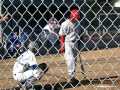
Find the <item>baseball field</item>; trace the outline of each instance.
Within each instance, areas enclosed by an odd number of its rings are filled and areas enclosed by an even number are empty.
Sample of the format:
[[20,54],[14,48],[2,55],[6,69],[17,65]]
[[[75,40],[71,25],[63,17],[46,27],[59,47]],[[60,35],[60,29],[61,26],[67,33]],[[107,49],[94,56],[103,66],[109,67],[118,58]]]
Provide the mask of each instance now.
[[[67,83],[68,78],[67,75],[67,70],[64,58],[65,57],[61,54],[54,55],[38,56],[36,57],[38,62],[39,63],[40,63],[44,62],[48,64],[49,68],[48,72],[44,75],[42,79],[36,82],[36,87],[39,90],[44,88],[46,90],[63,90],[61,89],[70,90],[119,90],[120,88],[120,48],[111,48],[113,49],[108,49],[91,51],[87,51],[81,52],[80,57],[81,55],[82,62],[84,66],[85,71],[85,75],[81,74],[80,61],[79,56],[78,59],[77,64],[76,77],[79,81],[77,84],[73,84]],[[14,90],[14,86],[15,88],[17,84],[17,82],[13,80],[12,75],[12,68],[15,61],[15,58],[12,58],[8,59],[0,60],[0,89],[4,90]],[[87,76],[86,77],[86,78],[83,77]]]

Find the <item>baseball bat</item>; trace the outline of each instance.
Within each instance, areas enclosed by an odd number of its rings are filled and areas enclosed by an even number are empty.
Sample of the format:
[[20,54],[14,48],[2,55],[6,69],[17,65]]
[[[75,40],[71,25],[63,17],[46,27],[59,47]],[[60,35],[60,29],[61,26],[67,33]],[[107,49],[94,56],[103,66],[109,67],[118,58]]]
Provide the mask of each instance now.
[[84,77],[85,79],[86,77],[85,70],[81,57],[79,52],[79,58],[80,64],[81,72]]

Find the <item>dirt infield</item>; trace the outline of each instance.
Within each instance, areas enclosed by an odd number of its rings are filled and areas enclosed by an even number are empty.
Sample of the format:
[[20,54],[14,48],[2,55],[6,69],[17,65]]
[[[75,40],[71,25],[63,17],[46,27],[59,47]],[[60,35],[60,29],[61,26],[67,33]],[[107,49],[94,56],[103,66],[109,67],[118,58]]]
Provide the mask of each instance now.
[[[120,55],[119,57],[120,52],[120,48],[115,48],[111,49],[108,49],[85,52],[82,52],[81,55],[82,60],[84,64],[85,72],[86,76],[87,76],[85,80],[84,77],[81,73],[79,58],[78,59],[76,75],[76,77],[79,81],[78,85],[74,86],[77,88],[72,88],[72,86],[67,85],[67,73],[65,61],[63,55],[52,55],[42,56],[37,57],[37,61],[40,63],[44,62],[48,64],[49,68],[49,70],[40,81],[36,82],[36,84],[46,88],[54,88],[50,86],[54,86],[55,88],[55,90],[60,90],[65,88],[67,90],[119,90],[120,86],[119,87],[120,83],[119,81],[120,79],[119,77],[120,73]],[[12,75],[12,68],[15,61],[15,58],[10,58],[12,59],[2,60],[0,62],[0,72],[1,70],[0,77],[0,88],[11,88],[15,87],[17,83],[13,80]]]

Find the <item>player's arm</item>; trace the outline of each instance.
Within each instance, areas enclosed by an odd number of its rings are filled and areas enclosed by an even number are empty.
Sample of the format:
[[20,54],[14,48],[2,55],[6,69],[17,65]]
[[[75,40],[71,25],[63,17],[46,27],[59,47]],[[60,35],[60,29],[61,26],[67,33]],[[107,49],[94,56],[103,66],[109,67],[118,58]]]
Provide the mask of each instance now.
[[65,34],[64,29],[65,31],[65,27],[62,23],[59,33],[59,38],[60,46],[60,50],[59,48],[60,53],[63,53],[64,51],[64,46],[65,38]]
[[64,51],[64,45],[65,39],[65,35],[61,35],[59,38],[60,44],[60,53],[63,53]]
[[36,58],[34,54],[35,53],[31,53],[31,58],[28,63],[29,63],[29,68],[33,70],[38,68],[38,66]]
[[28,63],[27,62],[24,66],[24,71],[30,70],[34,70],[38,68],[38,65],[36,64],[31,65]]

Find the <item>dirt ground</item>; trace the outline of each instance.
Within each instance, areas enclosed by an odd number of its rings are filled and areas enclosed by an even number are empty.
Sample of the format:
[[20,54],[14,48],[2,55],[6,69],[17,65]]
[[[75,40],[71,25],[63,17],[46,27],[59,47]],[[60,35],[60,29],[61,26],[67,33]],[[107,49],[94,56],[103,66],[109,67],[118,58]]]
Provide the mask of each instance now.
[[[76,74],[76,78],[80,81],[75,86],[68,83],[67,82],[68,79],[67,74],[67,69],[63,55],[54,55],[40,56],[36,57],[38,62],[39,63],[40,63],[44,62],[48,64],[49,68],[48,72],[45,74],[41,80],[36,82],[36,86],[40,87],[41,88],[45,88],[45,90],[53,90],[51,89],[58,90],[63,90],[61,89],[70,90],[119,90],[120,88],[120,76],[119,78],[120,72],[120,55],[119,57],[120,52],[120,48],[115,48],[111,49],[108,49],[92,51],[87,51],[83,52],[80,54],[84,67],[85,71],[85,75],[82,74],[81,71],[79,57],[78,58]],[[15,58],[10,58],[12,59],[1,60],[0,63],[0,72],[1,70],[0,77],[0,87],[1,89],[10,88],[16,87],[17,83],[17,82],[13,80],[12,75],[12,68],[15,61]],[[86,78],[83,77],[87,76],[86,77]]]

